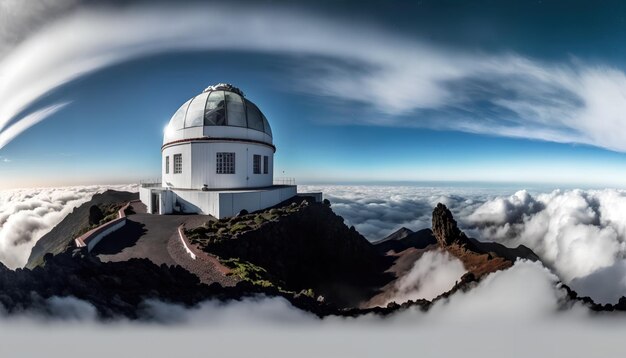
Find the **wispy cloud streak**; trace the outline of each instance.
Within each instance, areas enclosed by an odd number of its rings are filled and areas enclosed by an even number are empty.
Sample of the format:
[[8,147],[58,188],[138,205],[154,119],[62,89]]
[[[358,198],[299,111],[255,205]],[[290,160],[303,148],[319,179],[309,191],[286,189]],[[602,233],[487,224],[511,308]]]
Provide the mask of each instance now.
[[[171,51],[190,50],[242,50],[283,55],[309,55],[328,59],[324,72],[296,71],[296,78],[302,90],[346,101],[363,103],[370,114],[350,120],[357,124],[438,128],[501,136],[528,138],[560,142],[588,144],[617,151],[626,151],[626,89],[626,75],[620,69],[568,60],[561,63],[545,63],[514,54],[471,53],[441,47],[377,30],[362,25],[319,18],[309,14],[265,8],[231,8],[212,5],[178,5],[174,7],[147,5],[118,8],[83,8],[47,25],[12,49],[0,62],[0,129],[23,119],[23,112],[44,95],[69,82],[87,74],[130,59]],[[8,133],[0,147],[16,136]]]

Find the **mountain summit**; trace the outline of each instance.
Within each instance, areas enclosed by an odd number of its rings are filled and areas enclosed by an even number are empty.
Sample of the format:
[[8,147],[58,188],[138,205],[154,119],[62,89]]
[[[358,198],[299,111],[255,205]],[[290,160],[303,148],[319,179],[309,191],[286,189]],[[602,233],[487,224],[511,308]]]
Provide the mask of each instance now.
[[438,203],[433,211],[432,218],[432,231],[440,246],[444,248],[452,244],[466,245],[470,244],[470,242],[466,235],[458,228],[457,223],[454,219],[449,209],[443,203]]

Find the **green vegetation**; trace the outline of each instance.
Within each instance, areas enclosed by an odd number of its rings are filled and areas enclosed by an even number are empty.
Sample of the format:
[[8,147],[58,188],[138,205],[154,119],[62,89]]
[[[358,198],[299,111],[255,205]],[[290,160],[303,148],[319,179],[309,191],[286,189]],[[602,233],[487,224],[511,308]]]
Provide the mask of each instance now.
[[231,269],[231,275],[235,275],[241,278],[242,280],[251,282],[252,284],[264,287],[275,287],[282,290],[279,286],[274,283],[269,277],[267,270],[261,267],[246,261],[242,261],[237,258],[230,258],[232,259],[223,260],[222,263]]
[[263,211],[218,220],[214,219],[206,222],[199,227],[188,229],[185,232],[191,243],[199,245],[204,248],[212,244],[218,244],[223,241],[235,238],[239,235],[249,231],[256,230],[266,224],[279,221],[281,217],[287,216],[297,212],[309,204],[304,199],[301,203],[293,202],[288,205],[278,208],[274,208]]
[[[287,293],[294,294],[295,292],[283,289],[283,282],[278,282],[274,279],[271,276],[266,269],[250,262],[241,260],[238,258],[231,258],[224,260],[220,260],[224,265],[232,270],[230,274],[238,277],[255,285],[267,288],[272,287],[277,289],[282,292]],[[302,290],[299,294],[313,298],[316,296],[312,288]]]
[[77,231],[73,234],[73,239],[77,238],[91,230],[99,226],[118,218],[118,211],[127,203],[114,203],[116,204],[100,205],[98,206],[102,212],[103,218],[97,223],[91,225],[87,225],[83,227]]
[[[261,229],[267,225],[274,225],[282,219],[299,212],[310,204],[307,200],[296,201],[284,206],[227,218],[210,220],[197,227],[185,229],[185,233],[192,244],[209,253],[218,251],[220,245],[228,245],[230,240],[234,240],[245,237],[246,233]],[[273,288],[285,293],[301,295],[315,298],[313,289],[303,289],[298,293],[284,289],[285,284],[274,276],[264,268],[253,263],[232,255],[230,258],[218,258],[223,265],[231,269],[230,274],[260,287]]]

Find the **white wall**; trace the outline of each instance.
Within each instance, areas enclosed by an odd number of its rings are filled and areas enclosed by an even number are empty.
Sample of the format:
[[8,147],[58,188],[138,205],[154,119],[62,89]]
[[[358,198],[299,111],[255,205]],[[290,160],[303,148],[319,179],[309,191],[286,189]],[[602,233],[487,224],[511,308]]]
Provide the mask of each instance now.
[[[192,174],[190,169],[191,167],[191,143],[181,143],[183,144],[173,146],[166,148],[162,151],[162,185],[165,187],[191,188],[191,180]],[[174,174],[174,154],[181,154],[183,166],[182,169],[182,173]],[[165,174],[166,164],[165,166],[166,156],[169,156],[169,173]]]
[[[166,147],[162,152],[162,177],[163,185],[168,187],[186,189],[201,189],[204,184],[214,189],[251,188],[265,187],[273,185],[273,149],[266,145],[242,142],[188,142]],[[235,152],[235,174],[216,174],[216,156],[217,152]],[[181,154],[183,166],[182,173],[174,174],[174,154]],[[261,174],[253,174],[253,158],[254,154],[261,155]],[[268,173],[263,175],[263,156],[268,156]],[[169,173],[165,174],[165,159],[168,155],[170,159]]]
[[[149,187],[145,188],[139,188],[140,196],[140,201],[145,205],[147,209],[147,213],[154,214],[172,214],[174,207],[175,195],[171,191],[160,188]],[[158,207],[159,212],[152,212],[152,195],[157,193],[159,200]]]
[[147,213],[151,213],[152,204],[151,189],[152,188],[148,188],[140,187],[139,190],[140,200],[147,208]]
[[206,192],[194,190],[195,191],[177,190],[171,190],[175,196],[173,202],[180,203],[182,212],[191,213],[199,213],[216,215],[212,214],[218,212],[219,199],[218,201],[219,192]]
[[287,187],[278,187],[267,190],[237,191],[211,192],[180,190],[171,190],[177,197],[176,201],[182,206],[185,212],[207,214],[220,218],[231,216],[235,215],[244,209],[251,212],[271,207],[296,195],[297,186],[289,186]]
[[109,227],[95,235],[88,240],[87,247],[89,253],[103,238],[112,233],[123,227],[126,223],[126,218],[119,218],[115,219],[113,223],[111,223]]

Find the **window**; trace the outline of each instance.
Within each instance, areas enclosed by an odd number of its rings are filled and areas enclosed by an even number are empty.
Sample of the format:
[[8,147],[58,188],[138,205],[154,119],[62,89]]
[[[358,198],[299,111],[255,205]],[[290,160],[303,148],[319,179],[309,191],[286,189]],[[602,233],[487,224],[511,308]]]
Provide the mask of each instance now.
[[216,174],[235,174],[235,153],[222,152],[218,152],[216,155]]
[[269,170],[269,158],[268,156],[264,156],[263,159],[263,172],[264,174],[268,174]]
[[261,172],[261,156],[259,155],[253,155],[253,173],[256,174],[260,174]]
[[173,157],[173,162],[174,167],[173,170],[174,174],[178,174],[182,173],[182,154],[174,154]]
[[264,131],[263,116],[259,109],[251,102],[246,100],[248,127],[255,130]]
[[166,156],[165,161],[165,173],[168,174],[169,174],[169,164],[170,166],[169,156]]
[[168,125],[171,130],[178,130],[183,128],[184,126],[184,122],[187,111],[188,108],[191,101],[190,99],[189,101],[182,105],[174,115],[170,121],[169,125]]
[[246,114],[244,104],[241,96],[231,92],[225,92],[226,105],[227,117],[227,125],[232,126],[247,127],[246,118]]
[[265,131],[265,133],[271,136],[272,136],[272,133],[271,128],[265,116],[261,113],[263,120]]
[[216,125],[221,126],[226,125],[225,120],[225,106],[224,91],[212,91],[209,96],[206,104],[204,118],[204,126]]
[[199,95],[194,98],[188,108],[185,121],[185,128],[193,127],[202,126],[204,122],[204,115],[207,99],[210,93],[206,92]]

